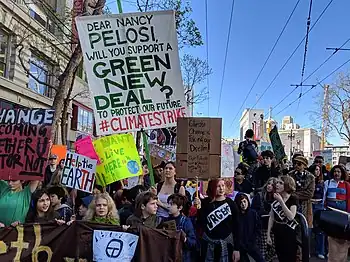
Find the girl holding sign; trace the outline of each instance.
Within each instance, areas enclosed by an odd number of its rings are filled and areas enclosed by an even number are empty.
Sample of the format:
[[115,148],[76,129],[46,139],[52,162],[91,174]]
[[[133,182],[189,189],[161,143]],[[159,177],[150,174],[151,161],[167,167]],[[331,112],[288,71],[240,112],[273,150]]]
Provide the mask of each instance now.
[[297,200],[295,196],[291,195],[295,191],[296,187],[294,179],[289,176],[282,176],[276,180],[276,193],[274,193],[274,197],[275,201],[272,203],[268,225],[267,240],[268,244],[272,246],[271,232],[273,227],[273,231],[275,239],[275,248],[279,261],[288,262],[295,262],[297,255],[296,228],[298,224],[295,220],[297,209]]

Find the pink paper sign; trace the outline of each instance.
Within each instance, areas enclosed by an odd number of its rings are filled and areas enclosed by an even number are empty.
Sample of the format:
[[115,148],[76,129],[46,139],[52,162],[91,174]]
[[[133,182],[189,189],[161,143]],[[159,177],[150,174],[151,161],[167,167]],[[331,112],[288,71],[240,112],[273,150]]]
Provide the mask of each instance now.
[[75,147],[76,153],[86,156],[92,159],[94,159],[98,161],[97,164],[100,164],[100,161],[98,155],[97,155],[93,146],[91,137],[89,136],[87,136],[75,142]]

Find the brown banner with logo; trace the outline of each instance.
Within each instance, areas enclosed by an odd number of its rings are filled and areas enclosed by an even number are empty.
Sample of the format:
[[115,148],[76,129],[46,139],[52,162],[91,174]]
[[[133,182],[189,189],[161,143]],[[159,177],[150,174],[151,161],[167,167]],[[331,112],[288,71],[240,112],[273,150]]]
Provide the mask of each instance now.
[[[0,261],[37,262],[46,262],[77,261],[82,262],[93,261],[93,240],[94,230],[100,230],[120,232],[121,228],[117,226],[103,225],[78,221],[70,226],[59,226],[55,224],[27,224],[19,226],[15,228],[0,229]],[[145,227],[140,227],[139,238],[133,261],[147,262],[151,258],[152,262],[163,261],[162,258],[169,257],[169,261],[182,261],[182,241],[180,232],[150,229]],[[107,255],[107,249],[112,247],[105,246]]]

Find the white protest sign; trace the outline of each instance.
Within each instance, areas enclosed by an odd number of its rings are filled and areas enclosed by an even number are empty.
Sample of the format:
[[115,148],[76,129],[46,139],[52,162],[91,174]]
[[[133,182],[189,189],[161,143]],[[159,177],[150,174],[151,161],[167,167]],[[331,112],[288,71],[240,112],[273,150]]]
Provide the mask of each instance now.
[[100,262],[117,261],[130,262],[134,256],[138,241],[139,236],[124,232],[107,231],[101,230],[94,230],[93,237],[93,261]]
[[77,189],[82,191],[91,193],[95,182],[95,173],[97,161],[76,153],[67,152],[65,160],[64,167],[61,177],[61,184],[67,187]]
[[234,177],[235,165],[233,150],[233,149],[232,145],[226,143],[222,143],[221,146],[221,153],[222,151],[221,160],[221,177]]
[[177,118],[187,116],[187,110],[181,73],[174,11],[157,11],[155,12],[131,13],[114,15],[77,17],[76,21],[89,85],[93,99],[94,112],[98,135],[106,135],[111,134],[176,126]]

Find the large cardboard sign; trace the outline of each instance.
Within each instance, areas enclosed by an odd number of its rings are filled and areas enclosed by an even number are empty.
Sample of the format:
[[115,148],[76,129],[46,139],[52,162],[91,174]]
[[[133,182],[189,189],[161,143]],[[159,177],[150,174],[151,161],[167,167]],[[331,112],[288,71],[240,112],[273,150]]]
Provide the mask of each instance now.
[[221,142],[222,120],[221,118],[179,118],[177,125],[177,149],[176,153],[177,171],[177,178],[193,178],[197,177],[201,179],[217,178],[221,176]]
[[49,152],[49,143],[54,114],[54,110],[36,109],[8,109],[0,108],[0,179],[7,180],[43,180]]
[[76,153],[67,152],[65,160],[65,165],[61,177],[61,184],[67,187],[90,193],[92,193],[93,188],[95,181],[95,173],[96,169],[97,161]]
[[89,85],[92,93],[95,118],[98,135],[104,135],[134,131],[176,126],[177,117],[183,117],[187,115],[187,109],[185,100],[183,83],[181,75],[174,11],[158,11],[156,12],[133,13],[103,16],[90,16],[80,17],[76,19],[80,42],[82,47]]

